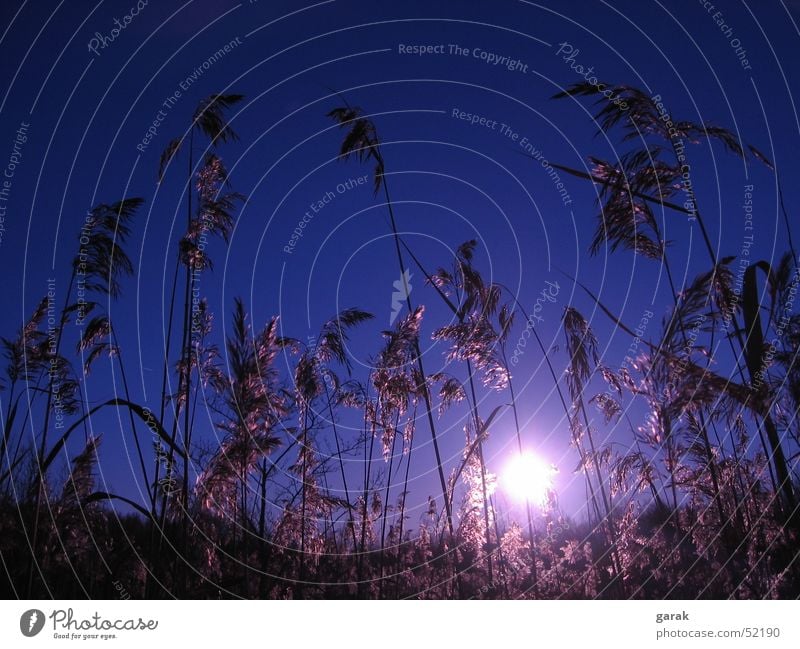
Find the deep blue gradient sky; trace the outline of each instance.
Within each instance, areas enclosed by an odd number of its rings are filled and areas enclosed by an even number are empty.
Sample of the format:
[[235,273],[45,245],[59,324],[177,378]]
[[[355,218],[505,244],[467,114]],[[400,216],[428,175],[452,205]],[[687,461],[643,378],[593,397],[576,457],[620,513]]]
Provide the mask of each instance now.
[[[21,122],[30,124],[20,163],[14,171],[0,248],[2,291],[0,334],[10,337],[44,294],[49,276],[64,290],[83,215],[95,204],[133,195],[145,198],[128,251],[136,263],[136,276],[125,281],[123,299],[107,306],[117,326],[135,399],[157,411],[166,309],[176,244],[184,223],[185,157],[156,185],[157,159],[169,140],[184,133],[197,102],[213,92],[242,93],[247,98],[232,112],[232,125],[242,140],[220,146],[234,189],[248,196],[229,246],[213,245],[214,271],[203,276],[201,287],[216,317],[218,342],[237,296],[242,296],[256,326],[279,313],[283,334],[305,340],[337,311],[354,305],[377,315],[353,336],[350,350],[357,378],[382,345],[379,333],[390,324],[393,284],[399,277],[383,199],[372,195],[370,166],[336,161],[341,134],[324,115],[341,102],[334,90],[373,115],[381,137],[399,230],[429,270],[448,264],[453,249],[470,238],[478,239],[476,262],[486,277],[509,286],[529,310],[549,281],[560,284],[556,301],[543,306],[538,330],[546,344],[560,346],[553,356],[557,369],[565,366],[560,319],[564,306],[575,305],[592,321],[606,365],[619,367],[629,342],[560,271],[579,278],[634,327],[648,308],[660,319],[671,298],[658,265],[623,251],[588,256],[597,211],[593,186],[562,174],[571,203],[566,206],[541,164],[520,154],[524,137],[550,162],[584,168],[590,155],[611,159],[634,146],[597,135],[584,102],[549,98],[581,78],[557,51],[563,42],[580,51],[572,58],[606,82],[630,84],[662,97],[676,117],[728,127],[774,160],[784,182],[785,201],[792,216],[800,202],[795,170],[800,127],[796,110],[798,19],[795,3],[719,1],[713,11],[694,1],[451,2],[442,0],[293,2],[204,0],[148,3],[97,55],[87,48],[97,32],[106,37],[136,2],[80,2],[1,3],[0,166],[6,166]],[[743,162],[706,142],[691,149],[696,194],[719,255],[739,255],[742,240],[744,184],[754,184],[756,256],[775,261],[787,246],[777,209],[775,177],[763,164]],[[555,482],[567,511],[578,515],[584,487],[572,473],[578,459],[568,443],[568,429],[540,353],[529,344],[514,375],[527,445],[561,469]],[[672,263],[682,280],[709,268],[698,232],[679,214],[662,215]],[[114,417],[98,417],[93,426],[105,434],[101,462],[106,488],[136,497],[130,468],[119,459],[128,447]],[[423,345],[429,373],[443,367],[442,347],[430,344],[430,333],[450,318],[418,271],[412,267],[412,300],[426,305]],[[416,507],[439,491],[426,423],[419,421],[410,495]],[[489,468],[499,473],[515,448],[509,411],[498,419],[487,452]],[[463,408],[442,420],[442,443],[448,469],[456,465],[463,445]],[[119,377],[104,360],[86,384],[88,402],[97,403],[119,390]],[[329,191],[335,196],[311,219],[290,255],[284,249],[305,212]],[[454,108],[508,125],[519,138],[453,117]],[[525,69],[512,71],[472,56],[475,49],[520,60]],[[400,54],[399,45],[444,45],[445,54]],[[630,433],[603,429],[602,436],[628,447]],[[729,42],[738,37],[752,69],[744,69]],[[480,406],[484,414],[509,397],[493,394]],[[228,43],[231,51],[203,70],[203,62]],[[368,182],[340,192],[336,186],[368,174]],[[160,120],[151,142],[137,150],[154,120]],[[720,11],[733,36],[727,37],[713,15]],[[450,43],[469,49],[469,56],[450,54]],[[163,104],[182,90],[169,109]]]

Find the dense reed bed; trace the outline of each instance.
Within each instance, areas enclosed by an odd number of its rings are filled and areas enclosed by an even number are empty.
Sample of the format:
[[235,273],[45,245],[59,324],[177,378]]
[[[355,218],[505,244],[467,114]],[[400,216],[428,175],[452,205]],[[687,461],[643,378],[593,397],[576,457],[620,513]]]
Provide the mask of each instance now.
[[[354,371],[346,346],[373,316],[355,307],[332,315],[312,341],[283,336],[277,316],[256,324],[239,298],[226,314],[211,314],[198,277],[212,266],[208,241],[228,242],[244,197],[231,189],[223,156],[225,144],[237,138],[226,117],[241,95],[213,95],[199,105],[184,135],[166,145],[157,176],[184,175],[186,223],[173,257],[164,357],[151,390],[160,396],[157,409],[140,404],[129,381],[135,360],[102,304],[128,298],[126,282],[136,269],[126,251],[144,201],[128,197],[95,206],[77,236],[68,290],[59,304],[46,295],[18,331],[2,339],[6,362],[2,386],[2,438],[0,442],[0,593],[7,597],[116,597],[122,588],[130,597],[245,598],[775,598],[800,596],[797,457],[800,450],[800,314],[795,303],[800,274],[787,213],[783,215],[788,248],[775,264],[716,251],[696,198],[683,179],[693,142],[716,139],[733,155],[771,162],[721,128],[677,120],[635,88],[614,87],[626,108],[597,96],[597,86],[580,84],[559,95],[596,100],[598,125],[629,149],[617,162],[592,158],[590,172],[560,167],[597,187],[599,202],[590,255],[608,248],[662,265],[669,285],[665,300],[644,338],[595,296],[592,284],[578,286],[609,323],[638,344],[621,366],[606,365],[590,322],[573,305],[562,305],[559,348],[550,348],[530,329],[567,422],[561,441],[579,460],[574,474],[585,485],[584,515],[564,513],[554,490],[512,520],[495,499],[496,470],[484,451],[502,409],[512,414],[514,443],[520,454],[531,443],[518,418],[520,379],[508,343],[526,329],[532,307],[499,283],[485,281],[475,242],[454,242],[454,259],[422,260],[401,236],[377,125],[347,103],[328,113],[343,135],[339,157],[371,168],[376,196],[386,207],[404,312],[374,345],[368,372]],[[95,475],[105,449],[92,419],[116,411],[140,492],[138,497],[102,490]],[[703,237],[706,270],[680,285],[660,223],[663,211],[696,223]],[[465,420],[463,456],[447,467],[441,451],[441,417],[455,411]],[[87,403],[83,386],[100,358],[112,363],[118,389],[100,403]],[[421,514],[407,500],[409,476],[431,468],[438,488]],[[431,371],[423,356],[422,324],[446,350],[446,371]],[[426,322],[425,303],[441,305],[450,316],[445,323]],[[426,286],[413,296],[406,285],[409,267]],[[605,430],[626,430],[627,444],[611,444]],[[646,411],[646,425],[635,427],[628,412]],[[506,405],[489,409],[485,397],[492,393]],[[217,321],[229,321],[224,341]],[[339,423],[360,421],[359,432]]]

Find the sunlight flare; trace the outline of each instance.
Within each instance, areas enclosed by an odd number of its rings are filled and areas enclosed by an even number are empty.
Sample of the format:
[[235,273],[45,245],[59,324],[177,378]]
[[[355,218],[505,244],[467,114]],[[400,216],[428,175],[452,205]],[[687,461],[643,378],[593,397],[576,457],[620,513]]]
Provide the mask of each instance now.
[[545,503],[548,493],[552,488],[552,480],[555,469],[535,454],[528,452],[516,455],[510,460],[503,473],[502,485],[506,492],[514,498],[521,501],[528,501],[535,504]]

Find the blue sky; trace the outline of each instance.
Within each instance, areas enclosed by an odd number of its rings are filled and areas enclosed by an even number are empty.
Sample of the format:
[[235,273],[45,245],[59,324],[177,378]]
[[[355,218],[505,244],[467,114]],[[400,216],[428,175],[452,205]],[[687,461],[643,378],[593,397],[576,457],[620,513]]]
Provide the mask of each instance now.
[[[215,268],[201,280],[221,335],[236,296],[242,296],[257,325],[278,313],[285,334],[304,340],[340,309],[354,305],[377,315],[354,336],[350,351],[360,379],[391,317],[393,284],[399,277],[384,205],[371,191],[371,168],[335,160],[341,134],[324,115],[341,102],[336,91],[373,116],[380,133],[400,232],[429,270],[448,265],[452,250],[471,237],[478,240],[477,263],[486,276],[510,287],[529,310],[549,281],[560,284],[556,300],[543,305],[538,330],[546,344],[565,346],[558,324],[564,306],[574,305],[586,314],[599,337],[604,364],[619,366],[629,342],[564,275],[575,275],[634,327],[649,308],[659,320],[670,298],[658,265],[624,251],[588,256],[597,210],[593,188],[578,178],[561,175],[571,201],[567,206],[541,164],[521,154],[524,138],[551,162],[583,168],[589,155],[612,159],[633,146],[597,134],[584,103],[549,98],[581,78],[574,65],[592,66],[599,80],[634,85],[661,96],[677,117],[728,127],[777,163],[790,213],[800,200],[793,178],[799,126],[792,88],[798,86],[796,7],[778,2],[650,2],[352,2],[148,2],[134,15],[132,1],[113,3],[2,3],[2,83],[0,87],[0,165],[12,154],[16,130],[30,124],[12,180],[0,251],[3,296],[0,332],[10,337],[45,292],[52,275],[65,287],[79,225],[90,206],[128,196],[145,197],[128,250],[138,270],[124,285],[124,298],[108,307],[120,335],[136,399],[156,410],[169,283],[184,212],[181,196],[185,159],[157,186],[158,155],[169,140],[184,133],[197,102],[215,91],[245,94],[230,122],[242,139],[220,146],[234,189],[248,196],[229,246],[213,248]],[[754,184],[755,248],[760,259],[776,260],[787,246],[777,208],[774,174],[760,164],[744,164],[718,146],[704,143],[691,148],[695,190],[719,256],[740,254],[744,185]],[[575,514],[584,488],[571,472],[577,462],[552,384],[538,351],[528,346],[514,374],[527,444],[561,468],[556,481],[566,508]],[[709,266],[697,232],[680,214],[663,214],[673,267],[689,279]],[[109,487],[134,494],[128,467],[118,459],[126,448],[113,418],[97,418],[94,426],[105,433],[101,464]],[[418,506],[438,490],[426,424],[420,420],[411,491]],[[424,340],[450,317],[413,267],[412,300],[426,305]],[[513,450],[512,420],[507,412],[498,420],[488,451],[490,469],[500,471]],[[455,466],[463,444],[463,418],[455,413],[443,420],[442,444],[448,467]],[[89,402],[108,398],[115,388],[108,367],[99,367],[87,386]],[[291,253],[284,250],[303,215],[325,196]],[[443,367],[442,348],[425,342],[427,371]],[[495,129],[454,117],[454,109],[498,123]],[[437,45],[437,51],[422,55],[401,53],[400,45]],[[630,434],[604,430],[616,444],[630,445]],[[485,413],[508,396],[491,394],[481,406]],[[490,63],[500,57],[521,61],[518,70]],[[566,358],[560,350],[552,356],[562,369]],[[114,19],[126,24],[113,39]],[[746,50],[747,70],[735,53]]]

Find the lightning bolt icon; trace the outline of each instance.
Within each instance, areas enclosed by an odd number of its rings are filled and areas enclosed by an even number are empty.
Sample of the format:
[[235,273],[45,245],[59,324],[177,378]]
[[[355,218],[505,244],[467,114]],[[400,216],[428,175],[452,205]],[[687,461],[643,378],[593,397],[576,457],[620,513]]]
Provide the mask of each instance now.
[[31,613],[29,621],[29,633],[33,629],[38,619],[37,611],[36,613],[35,611]]

